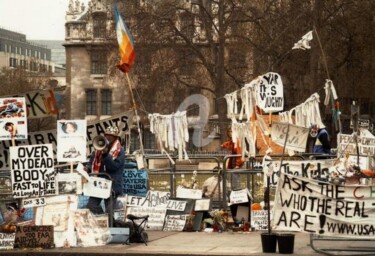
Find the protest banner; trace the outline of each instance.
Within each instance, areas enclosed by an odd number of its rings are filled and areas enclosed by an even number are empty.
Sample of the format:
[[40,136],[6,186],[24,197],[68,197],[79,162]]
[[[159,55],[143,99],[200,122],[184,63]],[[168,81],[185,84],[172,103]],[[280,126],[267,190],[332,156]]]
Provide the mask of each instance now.
[[56,194],[55,179],[55,175],[52,145],[50,144],[44,144],[46,145],[25,146],[11,147],[10,149],[12,192],[13,198],[19,198],[38,197]]
[[57,190],[59,195],[68,194],[82,194],[82,176],[77,173],[58,173],[56,176],[56,180]]
[[257,104],[261,109],[267,113],[272,112],[282,111],[284,107],[283,86],[282,80],[280,75],[276,73],[270,72],[262,76],[259,84],[256,88],[256,94]]
[[140,170],[134,169],[135,170],[129,169],[128,169],[123,172],[123,193],[125,194],[139,196],[145,196],[147,192],[147,186],[148,174],[146,170],[144,169]]
[[375,200],[373,194],[374,188],[371,186],[354,185],[348,186],[337,185],[282,173],[281,172],[276,192],[273,210],[272,231],[297,231],[329,236],[358,238],[369,239],[375,239]]
[[86,161],[86,147],[86,133],[87,129],[86,120],[63,120],[65,121],[57,120],[57,162],[68,162],[79,161],[83,162]]
[[[109,118],[94,122],[88,122],[87,129],[87,139],[86,143],[87,147],[87,155],[91,154],[94,149],[93,144],[93,138],[100,134],[104,134],[105,128],[109,126],[118,126],[121,132],[120,137],[124,133],[128,131],[132,125],[133,115],[133,111],[128,111],[121,114],[115,115]],[[16,140],[15,142],[16,146],[32,145],[47,144],[52,144],[53,148],[53,152],[56,157],[57,153],[57,134],[56,130],[51,130],[36,132],[29,133],[26,140]],[[9,150],[12,145],[10,140],[5,140],[1,141],[0,139],[0,170],[10,170],[9,161]]]
[[27,139],[28,135],[27,126],[26,107],[25,98],[0,98],[0,140],[13,140],[12,143],[13,145],[14,140],[23,139]]
[[[309,128],[307,128],[291,124],[278,122],[272,122],[271,138],[273,142],[281,146],[285,146],[286,149],[288,149],[300,152],[305,152],[306,146],[307,141],[309,133]],[[285,140],[287,140],[286,142],[285,144]],[[288,128],[289,125],[289,130]]]
[[[274,170],[278,172],[279,168],[281,172],[297,176],[300,176],[310,178],[325,176],[329,174],[329,167],[334,165],[335,160],[328,159],[326,160],[314,160],[292,161],[283,161],[281,168],[280,167],[280,161],[273,161],[274,166]],[[274,172],[270,177],[270,186],[276,186],[278,181],[278,175]],[[267,182],[267,178],[265,174],[263,178],[265,185]]]

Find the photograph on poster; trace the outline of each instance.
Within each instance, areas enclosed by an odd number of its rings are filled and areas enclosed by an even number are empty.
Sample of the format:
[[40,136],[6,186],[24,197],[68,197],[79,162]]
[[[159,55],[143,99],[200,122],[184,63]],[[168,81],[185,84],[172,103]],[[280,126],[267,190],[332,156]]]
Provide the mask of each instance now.
[[0,98],[0,140],[25,139],[27,139],[28,132],[27,131],[27,124],[26,109],[25,98]]

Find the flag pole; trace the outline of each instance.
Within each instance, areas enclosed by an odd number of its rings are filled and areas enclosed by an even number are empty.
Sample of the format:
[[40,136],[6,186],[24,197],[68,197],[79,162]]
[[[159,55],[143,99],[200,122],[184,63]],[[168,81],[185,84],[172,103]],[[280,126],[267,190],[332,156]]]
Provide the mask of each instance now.
[[143,145],[142,136],[140,128],[138,115],[137,111],[137,107],[135,101],[132,89],[132,86],[128,73],[126,73],[126,77],[128,82],[129,89],[131,96],[135,113],[137,126],[139,136],[140,144],[141,155],[145,154],[144,153],[144,150]]
[[326,74],[328,79],[330,79],[330,75],[329,74],[327,62],[326,58],[325,53],[322,46],[319,35],[317,31],[315,26],[314,25],[313,29],[317,37],[317,38],[319,45],[322,55],[325,68]]

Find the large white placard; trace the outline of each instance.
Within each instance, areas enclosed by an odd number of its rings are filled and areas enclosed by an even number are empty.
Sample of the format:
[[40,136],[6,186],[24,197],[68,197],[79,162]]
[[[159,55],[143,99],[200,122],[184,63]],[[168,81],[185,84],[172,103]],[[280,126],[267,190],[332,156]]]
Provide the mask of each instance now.
[[57,123],[57,137],[58,141],[57,146],[57,160],[60,162],[68,162],[79,161],[83,162],[86,161],[86,139],[87,129],[86,120],[58,120]]
[[256,88],[256,95],[257,103],[260,108],[267,113],[271,112],[275,112],[282,111],[284,107],[283,84],[281,78],[279,74],[272,72],[264,74],[261,78],[260,82]]
[[52,195],[56,194],[55,174],[54,166],[52,144],[46,144],[44,145],[25,146],[11,147],[10,150],[11,176],[12,184],[12,194],[13,198],[19,198],[38,197]]

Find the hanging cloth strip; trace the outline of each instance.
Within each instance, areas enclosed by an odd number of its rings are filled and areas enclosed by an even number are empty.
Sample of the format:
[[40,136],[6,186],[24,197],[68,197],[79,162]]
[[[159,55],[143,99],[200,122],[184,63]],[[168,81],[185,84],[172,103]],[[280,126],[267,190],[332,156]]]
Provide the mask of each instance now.
[[179,160],[182,160],[184,154],[187,161],[188,157],[186,150],[186,144],[189,140],[188,126],[186,114],[186,111],[179,112],[179,111],[172,115],[161,115],[157,113],[151,114],[148,115],[150,122],[150,131],[155,134],[162,152],[166,154],[173,164],[174,162],[170,156],[167,152],[167,150],[173,151],[176,149],[178,150],[178,154]]
[[[313,124],[317,124],[320,128],[324,128],[325,126],[322,121],[320,113],[319,104],[319,94],[315,93],[309,97],[306,101],[290,110],[291,111],[286,111],[279,114],[281,120],[285,120],[289,123],[308,128]],[[292,114],[295,110],[295,120],[293,123]]]

